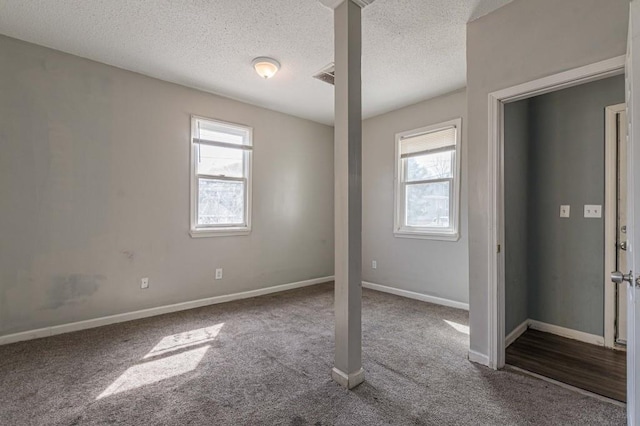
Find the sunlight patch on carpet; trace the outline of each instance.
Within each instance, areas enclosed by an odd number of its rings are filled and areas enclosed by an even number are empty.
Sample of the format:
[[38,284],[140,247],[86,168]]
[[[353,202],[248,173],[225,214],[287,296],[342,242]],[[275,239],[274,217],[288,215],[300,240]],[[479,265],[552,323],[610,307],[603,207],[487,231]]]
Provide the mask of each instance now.
[[[211,346],[205,344],[215,340],[225,323],[220,323],[212,326],[175,334],[164,337],[143,357],[144,361],[129,368],[97,397],[97,400],[123,392],[139,388],[190,372],[195,370]],[[179,352],[172,355],[165,356],[173,352]],[[195,345],[200,347],[192,349]]]
[[446,323],[457,331],[464,334],[468,335],[470,334],[469,327],[469,326],[451,321],[447,320],[444,320],[445,324]]
[[213,326],[189,331],[172,335],[165,337],[148,353],[143,357],[145,359],[194,346],[209,342],[215,339],[224,325],[224,322]]
[[184,374],[194,370],[198,365],[206,353],[210,346],[205,346],[200,348],[187,351],[160,359],[139,364],[128,369],[95,399],[98,400],[113,395],[155,383],[166,379]]

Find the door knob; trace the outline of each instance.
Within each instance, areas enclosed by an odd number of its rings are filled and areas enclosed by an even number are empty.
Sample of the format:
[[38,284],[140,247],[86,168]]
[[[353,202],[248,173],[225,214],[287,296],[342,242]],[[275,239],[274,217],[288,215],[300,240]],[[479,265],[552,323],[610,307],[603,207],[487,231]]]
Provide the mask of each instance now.
[[619,271],[615,271],[611,273],[611,281],[617,284],[621,284],[625,281],[631,284],[633,280],[633,276],[631,271],[627,274],[623,274],[623,273]]

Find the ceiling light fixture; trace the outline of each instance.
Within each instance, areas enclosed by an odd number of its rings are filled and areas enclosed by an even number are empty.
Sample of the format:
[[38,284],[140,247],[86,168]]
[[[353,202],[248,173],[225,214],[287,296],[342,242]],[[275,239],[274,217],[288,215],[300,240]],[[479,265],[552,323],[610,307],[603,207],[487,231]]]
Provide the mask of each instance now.
[[280,63],[274,59],[267,57],[258,57],[253,60],[252,64],[255,70],[259,75],[265,79],[271,78],[277,73],[280,68]]

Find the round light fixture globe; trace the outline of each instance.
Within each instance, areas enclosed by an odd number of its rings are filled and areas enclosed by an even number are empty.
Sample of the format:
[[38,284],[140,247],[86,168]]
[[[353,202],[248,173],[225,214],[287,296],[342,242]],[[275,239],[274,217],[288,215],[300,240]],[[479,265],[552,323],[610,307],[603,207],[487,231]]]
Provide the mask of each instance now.
[[267,57],[258,57],[253,60],[252,64],[255,70],[259,75],[265,79],[271,78],[276,74],[280,67],[280,63],[274,59]]

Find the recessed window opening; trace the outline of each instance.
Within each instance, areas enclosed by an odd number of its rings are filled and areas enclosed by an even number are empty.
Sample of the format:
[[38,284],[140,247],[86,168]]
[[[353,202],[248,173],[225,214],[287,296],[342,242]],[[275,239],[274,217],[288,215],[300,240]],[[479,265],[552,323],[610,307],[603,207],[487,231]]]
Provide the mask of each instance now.
[[192,117],[191,164],[192,185],[191,196],[191,236],[240,235],[249,233],[251,213],[251,181],[252,129],[248,127],[199,117]]
[[460,148],[460,135],[461,119],[456,119],[448,122],[401,133],[396,136],[396,175],[395,219],[394,232],[396,236],[403,237],[455,240],[459,238],[458,220],[459,202]]

